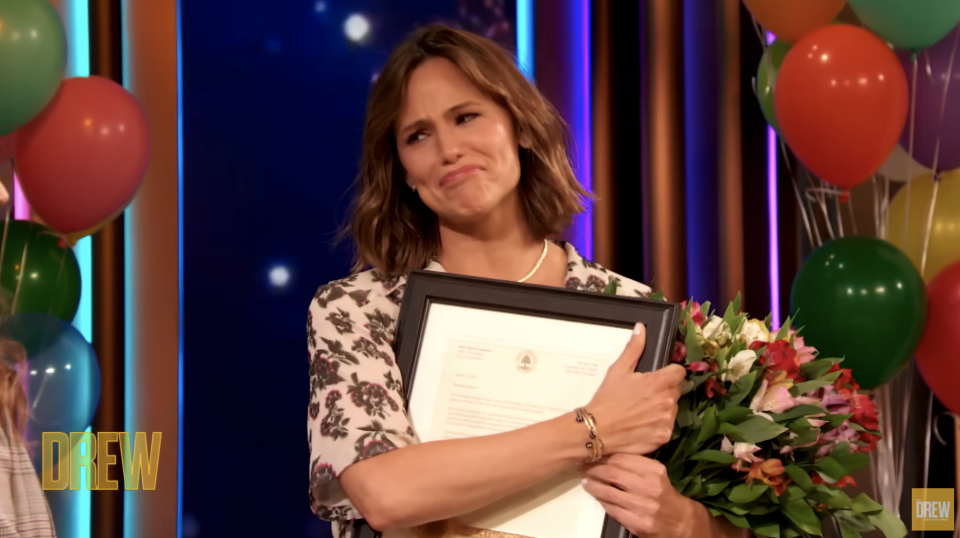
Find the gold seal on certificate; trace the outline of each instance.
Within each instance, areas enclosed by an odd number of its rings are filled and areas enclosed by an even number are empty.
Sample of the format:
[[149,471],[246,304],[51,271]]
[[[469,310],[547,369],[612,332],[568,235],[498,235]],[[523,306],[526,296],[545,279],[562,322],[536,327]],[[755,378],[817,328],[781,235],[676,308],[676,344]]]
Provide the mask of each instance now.
[[[648,343],[636,370],[653,371],[668,364],[680,306],[669,302],[475,278],[445,273],[416,271],[407,280],[395,343],[397,361],[403,376],[407,412],[420,442],[490,435],[549,420],[587,404],[631,336],[634,325],[639,321],[647,325]],[[619,538],[626,532],[580,485],[580,477],[574,469],[456,520],[445,534],[450,537],[487,538]],[[376,532],[363,525],[360,538],[377,537]]]

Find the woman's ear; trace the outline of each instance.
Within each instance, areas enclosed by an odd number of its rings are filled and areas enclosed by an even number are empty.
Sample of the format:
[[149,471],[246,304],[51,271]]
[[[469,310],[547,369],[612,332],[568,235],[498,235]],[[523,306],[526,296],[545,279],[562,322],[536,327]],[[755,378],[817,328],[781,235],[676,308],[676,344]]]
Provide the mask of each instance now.
[[526,131],[521,127],[518,134],[518,142],[519,146],[527,150],[531,149],[532,143],[532,139]]

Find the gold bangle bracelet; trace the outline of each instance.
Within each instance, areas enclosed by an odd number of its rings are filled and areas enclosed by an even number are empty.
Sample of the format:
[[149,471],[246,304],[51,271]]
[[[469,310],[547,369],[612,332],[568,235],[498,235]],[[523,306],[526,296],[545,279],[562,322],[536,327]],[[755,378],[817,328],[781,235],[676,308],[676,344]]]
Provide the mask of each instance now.
[[579,407],[575,409],[577,423],[578,422],[584,423],[588,430],[590,439],[585,445],[591,455],[585,460],[589,463],[594,463],[602,458],[603,450],[603,441],[599,438],[596,426],[596,421],[593,415],[583,407]]

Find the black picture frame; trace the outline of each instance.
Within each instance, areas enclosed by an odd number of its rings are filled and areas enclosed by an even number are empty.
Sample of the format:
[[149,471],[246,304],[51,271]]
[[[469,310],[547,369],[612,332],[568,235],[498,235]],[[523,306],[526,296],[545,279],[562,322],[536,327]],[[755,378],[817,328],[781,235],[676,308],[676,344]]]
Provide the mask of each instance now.
[[[416,383],[415,376],[431,305],[440,304],[561,320],[626,328],[631,328],[638,322],[645,323],[647,330],[647,344],[635,370],[639,372],[650,372],[664,367],[669,363],[681,310],[680,304],[651,299],[502,281],[431,271],[412,271],[406,282],[394,344],[396,360],[402,375],[405,405],[409,404]],[[631,535],[620,524],[608,516],[605,520],[601,535],[595,538],[620,538]],[[380,538],[380,534],[360,520],[355,523],[358,538]]]

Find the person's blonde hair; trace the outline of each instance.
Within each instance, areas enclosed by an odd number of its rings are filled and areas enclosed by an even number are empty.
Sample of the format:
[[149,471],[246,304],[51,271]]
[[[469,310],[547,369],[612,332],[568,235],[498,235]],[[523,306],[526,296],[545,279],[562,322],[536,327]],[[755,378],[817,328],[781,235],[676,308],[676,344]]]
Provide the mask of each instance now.
[[[24,389],[26,372],[27,351],[21,343],[13,340],[0,337],[0,425],[9,436],[22,441],[29,416],[29,408],[27,396]],[[8,295],[5,291],[0,290],[0,324],[4,323],[9,319],[10,313]]]
[[423,268],[439,251],[440,243],[437,217],[406,184],[404,171],[396,149],[395,125],[410,76],[415,69],[430,58],[444,58],[456,65],[475,86],[511,115],[517,135],[521,133],[530,143],[529,150],[518,146],[521,171],[519,189],[526,220],[533,234],[543,238],[558,235],[583,208],[583,200],[590,197],[575,177],[567,153],[568,128],[558,112],[520,72],[510,54],[495,42],[468,32],[442,26],[427,26],[416,31],[391,54],[374,85],[368,102],[363,138],[363,152],[357,181],[359,189],[353,203],[351,221],[347,233],[353,240],[357,253],[353,271],[372,266],[388,277],[400,276],[411,270]]

